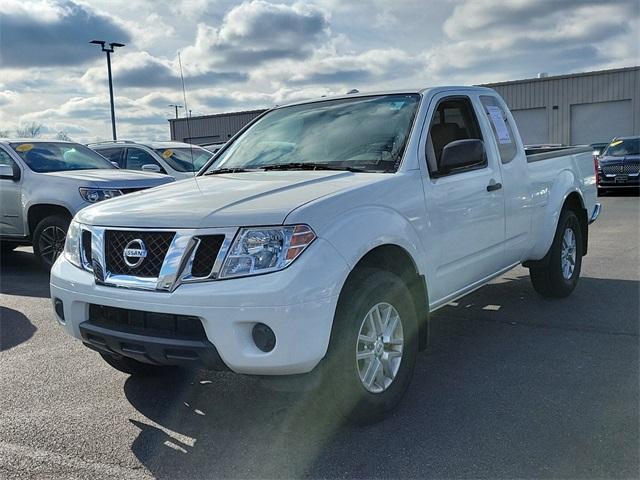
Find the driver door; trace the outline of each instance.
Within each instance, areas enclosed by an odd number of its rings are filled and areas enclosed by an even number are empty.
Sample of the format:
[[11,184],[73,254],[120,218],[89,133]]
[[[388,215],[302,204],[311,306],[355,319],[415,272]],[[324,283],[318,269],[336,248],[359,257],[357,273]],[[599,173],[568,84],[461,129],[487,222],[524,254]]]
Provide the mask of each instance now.
[[[21,202],[21,193],[22,177],[17,179],[7,178],[0,178],[0,235],[13,236],[21,236],[25,234],[24,230],[23,213]],[[15,172],[20,172],[20,168],[7,152],[0,146],[0,164],[11,166]]]
[[431,102],[426,135],[422,146],[424,153],[422,169],[426,170],[423,180],[429,224],[424,246],[431,251],[436,281],[430,287],[433,300],[445,302],[471,288],[479,282],[500,270],[504,263],[505,211],[501,172],[494,154],[486,148],[485,162],[446,173],[439,167],[444,148],[450,143],[458,140],[473,139],[485,140],[478,118],[479,107],[477,99],[467,95],[439,94]]

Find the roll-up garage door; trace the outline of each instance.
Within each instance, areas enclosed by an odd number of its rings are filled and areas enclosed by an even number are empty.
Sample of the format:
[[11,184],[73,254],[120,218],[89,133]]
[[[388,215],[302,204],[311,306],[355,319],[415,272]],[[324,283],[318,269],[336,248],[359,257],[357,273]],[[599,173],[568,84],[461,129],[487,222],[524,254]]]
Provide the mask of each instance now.
[[601,102],[596,103],[571,105],[570,117],[570,139],[572,144],[588,144],[598,142],[609,142],[613,137],[632,135],[632,103],[630,99],[621,101]]
[[543,108],[521,109],[512,111],[517,126],[523,141],[524,145],[531,145],[548,143],[548,121],[546,108],[542,107]]

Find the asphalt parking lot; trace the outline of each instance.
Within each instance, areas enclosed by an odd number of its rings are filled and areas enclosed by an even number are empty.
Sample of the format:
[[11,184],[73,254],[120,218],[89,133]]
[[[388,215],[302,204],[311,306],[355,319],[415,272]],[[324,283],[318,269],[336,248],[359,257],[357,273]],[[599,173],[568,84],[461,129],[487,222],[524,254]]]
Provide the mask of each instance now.
[[591,231],[590,251],[583,264],[582,278],[572,297],[562,300],[544,300],[535,294],[525,269],[519,268],[435,315],[430,350],[420,355],[412,386],[398,410],[381,424],[360,428],[340,426],[309,398],[312,393],[275,393],[263,388],[255,379],[205,371],[182,371],[162,379],[133,379],[110,368],[93,352],[65,335],[54,321],[48,297],[48,276],[40,271],[27,248],[4,257],[0,266],[0,477],[23,478],[150,478],[291,478],[295,477],[394,478],[426,477],[449,478],[638,478],[640,463],[639,401],[640,203],[636,195],[603,196],[604,212]]

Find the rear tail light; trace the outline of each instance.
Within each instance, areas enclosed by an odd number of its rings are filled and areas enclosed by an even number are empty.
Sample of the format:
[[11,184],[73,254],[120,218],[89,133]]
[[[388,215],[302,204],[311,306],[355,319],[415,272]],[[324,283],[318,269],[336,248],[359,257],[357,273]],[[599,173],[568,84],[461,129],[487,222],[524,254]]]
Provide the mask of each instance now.
[[593,157],[594,162],[594,166],[596,185],[600,184],[599,183],[599,156],[594,154]]

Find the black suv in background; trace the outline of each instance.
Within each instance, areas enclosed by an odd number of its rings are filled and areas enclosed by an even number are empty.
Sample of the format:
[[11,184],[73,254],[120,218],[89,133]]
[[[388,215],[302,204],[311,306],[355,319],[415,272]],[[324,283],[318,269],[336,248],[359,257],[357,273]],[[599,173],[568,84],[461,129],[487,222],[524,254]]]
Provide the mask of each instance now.
[[598,179],[598,189],[600,193],[609,189],[618,188],[640,187],[639,176],[640,178],[640,136],[634,136],[632,137],[624,137],[614,138],[602,153],[597,161]]

